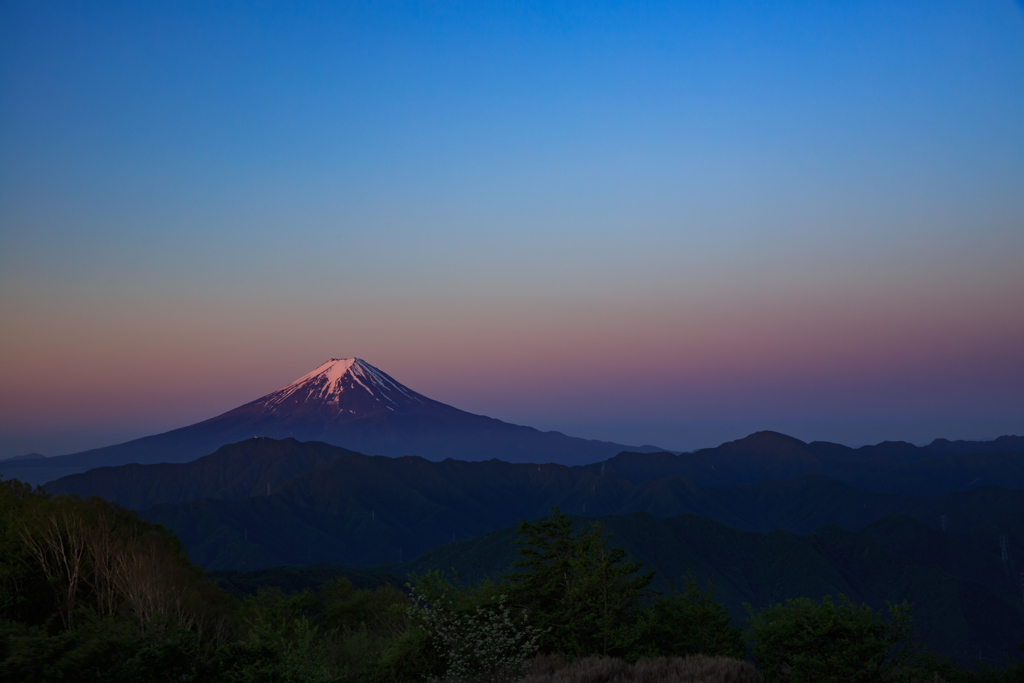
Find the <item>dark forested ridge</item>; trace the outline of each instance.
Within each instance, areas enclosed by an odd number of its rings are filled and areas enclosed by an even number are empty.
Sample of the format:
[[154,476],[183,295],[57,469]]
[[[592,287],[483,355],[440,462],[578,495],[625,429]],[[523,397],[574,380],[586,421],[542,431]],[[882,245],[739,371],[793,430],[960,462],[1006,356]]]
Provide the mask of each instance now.
[[[502,462],[492,466],[505,476],[459,478],[462,463],[451,461],[454,473],[437,463],[356,457],[334,460],[286,483],[270,494],[233,501],[206,499],[149,507],[141,514],[175,530],[196,562],[210,569],[253,569],[283,564],[326,562],[368,563],[398,561],[452,540],[470,538],[514,524],[517,520],[541,517],[554,505],[588,517],[644,510],[661,518],[686,513],[698,514],[742,530],[767,531],[780,528],[803,533],[832,523],[856,530],[896,511],[930,518],[938,525],[941,513],[959,520],[958,509],[974,499],[932,499],[868,494],[815,475],[790,481],[735,485],[718,489],[701,487],[682,477],[636,485],[612,478],[589,475],[576,482],[562,471],[567,481],[543,480],[543,472],[525,471],[518,483]],[[995,489],[982,495],[1012,510],[1024,511],[1011,490]],[[392,467],[402,476],[387,476]]]
[[[951,529],[960,522],[953,508],[967,504],[951,494],[938,498],[867,491],[818,473],[804,473],[828,463],[831,475],[882,482],[892,490],[905,480],[912,491],[965,492],[995,478],[1012,488],[1024,474],[1024,456],[1018,453],[960,454],[938,453],[907,461],[908,444],[871,447],[872,457],[816,455],[808,444],[773,433],[761,433],[691,458],[669,454],[624,453],[594,467],[447,460],[434,463],[421,458],[368,456],[321,443],[258,438],[223,447],[213,454],[189,463],[100,468],[52,482],[46,489],[52,493],[95,494],[135,509],[175,530],[197,563],[212,569],[253,569],[284,564],[399,561],[451,540],[469,538],[545,515],[552,506],[580,515],[593,516],[644,511],[663,518],[692,512],[740,530],[807,532],[831,524],[856,531],[893,512],[915,515],[933,525],[945,514]],[[759,474],[793,478],[712,486],[675,471],[681,468],[717,483]],[[982,496],[986,516],[997,502],[1017,510],[1012,493],[994,490]],[[899,460],[880,460],[876,454],[894,450]]]
[[806,442],[774,432],[759,432],[742,439],[711,448],[678,455],[667,453],[621,453],[605,462],[588,465],[588,469],[612,474],[637,483],[683,474],[702,485],[715,486],[787,479],[808,474],[819,474],[864,490],[885,493],[932,496],[985,484],[1024,487],[1024,437],[1004,436],[992,441],[958,441],[936,440],[924,448],[903,442],[888,442],[856,449],[827,442]]
[[[602,462],[584,466],[544,465],[546,473],[569,469],[577,480],[584,470],[638,484],[682,475],[701,485],[713,487],[781,480],[817,474],[865,491],[912,496],[933,496],[993,483],[1006,487],[1024,487],[1024,437],[1006,436],[987,442],[951,442],[939,439],[924,448],[901,442],[889,442],[857,449],[824,442],[807,443],[774,432],[760,432],[739,440],[687,454],[622,452]],[[179,502],[200,497],[231,499],[264,493],[268,482],[272,487],[334,457],[353,455],[353,451],[319,442],[299,442],[294,439],[253,438],[221,448],[211,455],[187,463],[98,468],[50,482],[47,490],[84,495],[95,493],[139,509],[155,504]],[[17,476],[19,470],[10,468],[10,475]],[[527,469],[530,463],[519,463],[519,467]]]
[[199,498],[235,500],[266,494],[283,483],[337,457],[356,454],[351,451],[319,442],[300,442],[292,438],[280,440],[253,438],[242,442],[223,446],[214,453],[187,463],[132,464],[115,467],[99,467],[80,474],[69,475],[46,485],[46,489],[52,493],[68,494],[72,493],[84,498],[94,494],[138,511],[156,504],[182,502]]

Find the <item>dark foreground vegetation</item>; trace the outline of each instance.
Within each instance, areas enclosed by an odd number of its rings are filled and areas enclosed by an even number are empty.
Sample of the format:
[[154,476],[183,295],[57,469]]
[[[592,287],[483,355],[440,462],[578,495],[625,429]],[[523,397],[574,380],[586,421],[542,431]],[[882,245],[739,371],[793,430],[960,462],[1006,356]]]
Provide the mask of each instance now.
[[556,510],[544,520],[519,523],[517,538],[519,557],[515,570],[500,578],[467,585],[453,575],[430,570],[402,587],[357,588],[346,578],[333,579],[312,590],[290,593],[268,588],[242,600],[232,596],[190,563],[180,542],[164,527],[141,520],[135,513],[98,498],[53,497],[13,480],[0,483],[0,680],[7,681],[455,681],[608,682],[729,681],[1024,681],[1024,667],[1013,662],[1000,669],[962,670],[926,652],[915,640],[910,604],[905,603],[878,610],[843,599],[793,600],[752,613],[741,631],[714,595],[714,587],[685,576],[662,592],[651,589],[654,575],[608,542],[599,524],[575,530],[569,518]]

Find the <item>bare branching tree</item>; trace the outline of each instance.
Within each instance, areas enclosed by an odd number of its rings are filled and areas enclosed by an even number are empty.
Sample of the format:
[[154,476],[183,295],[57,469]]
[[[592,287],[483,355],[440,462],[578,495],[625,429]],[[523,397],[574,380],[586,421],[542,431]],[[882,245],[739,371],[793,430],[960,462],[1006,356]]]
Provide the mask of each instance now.
[[119,598],[115,578],[116,559],[124,549],[115,536],[113,514],[104,506],[95,511],[94,524],[88,531],[86,538],[86,546],[91,570],[89,583],[93,591],[98,611],[103,616],[113,615],[118,608]]
[[82,515],[61,500],[55,500],[34,524],[25,525],[18,535],[30,549],[54,590],[59,613],[65,628],[71,628],[80,585],[85,577],[87,566],[86,560],[87,532]]

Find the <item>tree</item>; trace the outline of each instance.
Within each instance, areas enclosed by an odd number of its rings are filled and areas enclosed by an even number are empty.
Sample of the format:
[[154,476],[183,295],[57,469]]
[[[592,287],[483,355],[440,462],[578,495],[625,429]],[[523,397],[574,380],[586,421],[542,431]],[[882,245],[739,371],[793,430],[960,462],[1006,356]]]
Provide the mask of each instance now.
[[786,680],[790,683],[828,683],[832,682],[867,683],[891,679],[896,669],[910,658],[914,651],[909,604],[888,605],[889,618],[885,619],[866,605],[857,605],[842,595],[838,605],[828,595],[819,604],[807,598],[794,599],[765,608],[751,618],[752,651],[767,682]]
[[541,647],[577,656],[622,653],[630,648],[640,635],[637,620],[640,605],[654,576],[654,571],[641,572],[642,564],[634,561],[619,547],[608,548],[608,539],[599,523],[574,533],[569,517],[553,507],[549,517],[532,523],[523,520],[518,526],[520,560],[513,565],[521,570],[506,576],[512,603],[535,614],[539,628],[546,633]]
[[504,593],[495,594],[497,586],[487,581],[474,588],[460,588],[455,582],[445,580],[438,571],[434,571],[406,586],[414,597],[414,605],[408,609],[411,620],[433,639],[446,660],[445,679],[451,681],[476,681],[480,683],[510,683],[522,677],[525,660],[536,652],[543,632],[531,623],[529,609],[512,609]]
[[80,584],[86,579],[87,563],[87,530],[77,500],[65,498],[44,499],[43,504],[37,507],[33,516],[19,531],[19,537],[28,548],[53,588],[60,618],[65,628],[72,628],[73,616],[77,603]]
[[740,629],[732,626],[728,612],[723,604],[714,600],[714,581],[710,582],[706,592],[691,575],[686,576],[682,592],[669,583],[669,593],[651,602],[645,614],[645,633],[642,646],[637,654],[651,656],[681,656],[701,654],[711,656],[723,656],[741,659],[745,656],[746,649]]
[[41,625],[57,612],[55,598],[59,597],[35,558],[30,546],[24,542],[22,535],[27,524],[32,524],[38,519],[37,508],[47,498],[40,488],[34,491],[32,487],[17,480],[0,481],[0,619],[9,619],[31,625]]
[[[76,496],[49,496],[45,491],[16,482],[0,482],[0,618],[13,617],[26,624],[44,624],[56,614],[65,630],[77,627],[79,605],[103,617],[131,615],[143,633],[179,628],[193,632],[201,642],[205,637],[219,643],[225,637],[231,599],[189,562],[181,542],[167,529],[140,519],[135,512],[93,496],[85,502]],[[52,594],[52,600],[40,600],[39,594]]]

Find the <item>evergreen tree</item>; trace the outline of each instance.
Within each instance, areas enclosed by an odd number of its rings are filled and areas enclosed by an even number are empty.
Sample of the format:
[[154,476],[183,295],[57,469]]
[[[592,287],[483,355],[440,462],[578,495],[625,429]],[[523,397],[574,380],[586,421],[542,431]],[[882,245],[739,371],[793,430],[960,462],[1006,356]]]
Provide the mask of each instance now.
[[714,599],[714,582],[710,583],[706,592],[690,574],[685,580],[684,587],[681,591],[669,584],[670,591],[652,602],[646,611],[644,637],[637,654],[651,656],[679,656],[694,655],[723,656],[741,659],[745,656],[746,649],[741,630],[732,625],[728,612],[724,605]]
[[638,617],[643,599],[654,576],[654,571],[641,572],[642,564],[634,561],[619,547],[608,548],[608,538],[598,523],[574,533],[570,518],[554,507],[549,517],[533,522],[521,521],[518,527],[520,560],[514,564],[520,570],[505,577],[510,585],[510,596],[513,603],[529,610],[545,635],[542,648],[575,656],[620,654],[629,650],[640,636]]

